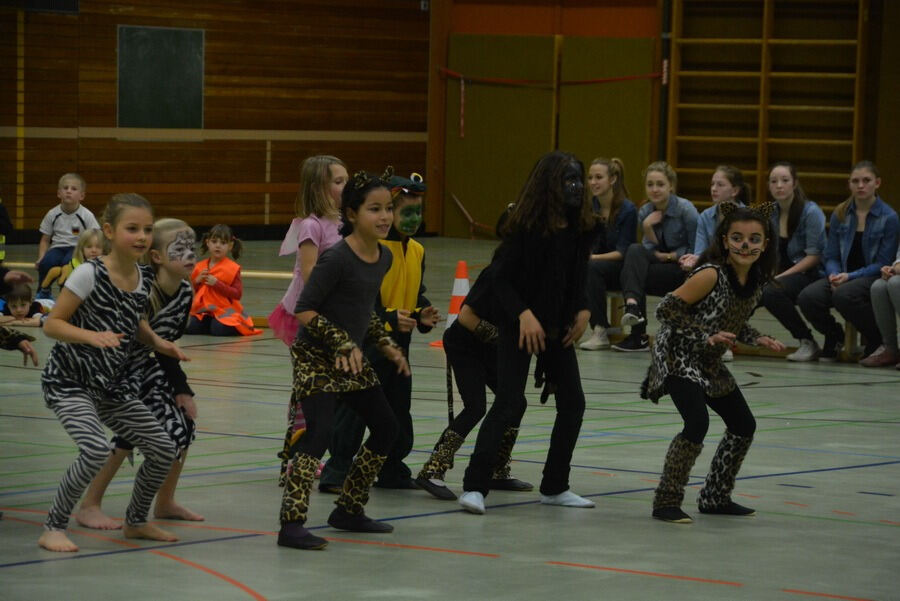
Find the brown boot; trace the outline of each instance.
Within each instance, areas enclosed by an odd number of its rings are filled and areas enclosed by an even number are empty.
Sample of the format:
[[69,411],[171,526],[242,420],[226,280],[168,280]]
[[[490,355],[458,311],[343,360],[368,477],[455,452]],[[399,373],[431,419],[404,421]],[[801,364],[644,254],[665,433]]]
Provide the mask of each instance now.
[[385,533],[394,531],[392,525],[373,520],[364,514],[364,507],[368,500],[370,488],[387,457],[386,455],[378,455],[363,444],[354,460],[343,483],[342,491],[335,503],[335,507],[328,519],[328,524],[337,529],[358,532]]
[[736,478],[743,461],[752,443],[752,437],[741,437],[726,430],[713,457],[707,477],[698,497],[698,507],[701,513],[741,516],[748,516],[756,514],[753,509],[734,503],[731,498],[731,493],[734,487]]
[[702,444],[694,443],[686,439],[679,433],[672,441],[666,454],[663,471],[653,500],[653,518],[675,523],[689,523],[693,520],[680,509],[684,494],[684,488],[688,481],[690,475],[690,471],[703,448]]
[[456,496],[443,482],[446,472],[453,468],[454,456],[464,441],[464,437],[449,428],[444,431],[436,444],[432,453],[415,480],[419,487],[425,490],[437,498],[443,500],[456,500]]
[[511,453],[517,439],[519,429],[510,427],[505,430],[495,462],[495,469],[489,486],[491,490],[499,490],[524,492],[533,490],[533,484],[511,477]]
[[319,458],[300,453],[296,453],[292,458],[288,466],[280,515],[281,527],[278,538],[278,545],[302,549],[323,549],[327,544],[326,540],[311,533],[303,526],[307,517],[310,493],[316,470],[319,464]]

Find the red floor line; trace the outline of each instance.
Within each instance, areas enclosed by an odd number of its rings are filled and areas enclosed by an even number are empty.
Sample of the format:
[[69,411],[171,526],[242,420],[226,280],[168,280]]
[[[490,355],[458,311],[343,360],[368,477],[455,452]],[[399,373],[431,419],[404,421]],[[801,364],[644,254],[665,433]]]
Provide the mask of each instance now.
[[781,589],[783,592],[800,595],[819,597],[821,598],[836,599],[847,601],[874,601],[874,600],[866,598],[855,597],[823,593],[793,589]]
[[893,521],[887,520],[879,520],[880,523],[884,523],[890,525],[896,526],[900,526],[900,522]]
[[856,513],[838,510],[832,510],[832,512],[839,515],[854,516],[856,515]]
[[795,502],[787,501],[786,501],[783,503],[790,505],[801,507],[809,507],[809,505]]
[[[221,580],[243,591],[257,601],[268,601],[267,598],[240,582],[222,573],[202,565],[166,552],[160,551],[153,549],[147,549],[148,552],[164,558],[169,559],[204,572]],[[132,542],[127,540],[117,539],[89,532],[74,528],[68,528],[70,533],[110,542],[122,546],[130,548],[141,548],[141,545]],[[15,517],[10,517],[11,520],[38,526],[43,526],[42,523]]]
[[743,587],[743,583],[693,577],[653,572],[611,567],[553,561],[549,561],[547,564],[598,570],[637,575],[648,576],[660,578],[715,584],[725,585],[737,587]]
[[761,496],[744,493],[736,493],[737,496],[756,499],[761,498]]
[[500,558],[499,554],[488,553],[451,549],[430,547],[395,543],[389,543],[381,541],[372,541],[356,539],[348,539],[333,537],[324,537],[329,541],[355,544],[379,546],[415,550],[419,550],[444,553],[491,558]]

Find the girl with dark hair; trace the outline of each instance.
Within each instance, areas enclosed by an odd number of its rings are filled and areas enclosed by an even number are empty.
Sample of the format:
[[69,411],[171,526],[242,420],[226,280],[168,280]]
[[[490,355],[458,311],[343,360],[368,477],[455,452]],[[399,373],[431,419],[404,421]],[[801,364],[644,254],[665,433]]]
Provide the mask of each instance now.
[[717,229],[715,241],[699,259],[700,265],[679,288],[665,296],[656,311],[660,326],[652,352],[648,374],[641,387],[641,396],[656,402],[666,394],[670,395],[684,421],[684,429],[671,441],[653,503],[653,518],[676,523],[691,523],[691,518],[680,508],[691,469],[702,448],[709,423],[708,406],[723,418],[726,431],[715,454],[699,499],[700,513],[731,515],[752,515],[755,511],[732,502],[730,495],[741,464],[752,442],[755,420],[735,380],[722,361],[722,354],[737,341],[764,346],[776,351],[784,350],[783,344],[758,332],[746,323],[761,297],[763,287],[773,276],[777,248],[772,238],[771,218],[765,207],[756,210],[727,203],[720,206],[724,219]]
[[590,255],[587,290],[591,314],[590,323],[592,330],[591,336],[578,346],[585,350],[597,350],[610,347],[607,330],[610,326],[607,311],[606,294],[608,290],[617,290],[621,289],[620,278],[625,254],[629,246],[636,241],[637,210],[629,199],[625,182],[624,165],[620,159],[595,158],[589,168],[588,183],[592,197],[592,208],[596,221],[595,236]]
[[574,347],[587,325],[589,314],[585,285],[593,218],[584,193],[584,167],[573,155],[555,150],[541,157],[534,166],[512,211],[502,228],[504,237],[493,258],[497,328],[497,397],[479,431],[475,449],[465,474],[460,504],[471,513],[484,514],[484,499],[490,488],[496,459],[506,430],[517,426],[525,404],[524,392],[532,354],[537,355],[536,379],[545,385],[543,399],[551,392],[555,393],[557,414],[540,488],[541,503],[574,507],[593,507],[594,503],[568,490],[571,457],[580,431],[585,405]]
[[863,161],[854,166],[848,181],[851,196],[835,208],[831,216],[828,237],[824,253],[825,277],[806,286],[798,296],[798,304],[807,320],[820,332],[825,335],[825,344],[818,358],[824,361],[835,361],[843,344],[844,331],[831,314],[831,307],[835,308],[848,322],[853,324],[865,340],[864,358],[874,353],[882,343],[882,337],[876,321],[870,295],[870,287],[879,278],[882,266],[891,264],[896,253],[898,241],[898,214],[876,194],[881,182],[877,167],[869,161]]
[[802,290],[821,276],[821,259],[825,245],[825,218],[821,209],[806,196],[792,164],[783,161],[773,164],[769,176],[769,193],[776,206],[774,225],[778,227],[778,265],[775,278],[763,291],[762,303],[769,311],[799,342],[798,350],[786,356],[789,361],[814,361],[821,352],[810,329],[801,316],[796,305],[798,297]]
[[371,341],[397,368],[398,373],[410,375],[407,360],[375,313],[375,302],[384,276],[391,264],[391,251],[378,242],[387,236],[393,221],[391,192],[388,183],[380,178],[361,172],[354,175],[342,191],[342,233],[346,237],[322,253],[294,309],[301,329],[291,351],[293,363],[293,386],[292,403],[300,403],[308,425],[304,436],[288,442],[290,458],[280,514],[279,545],[304,549],[322,549],[328,542],[305,529],[310,493],[316,470],[331,438],[336,403],[345,403],[362,417],[371,434],[357,454],[346,476],[328,523],[337,529],[361,532],[385,533],[393,530],[393,526],[370,519],[364,512],[370,488],[391,448],[398,429],[397,421],[384,395],[373,367],[361,351],[365,340]]

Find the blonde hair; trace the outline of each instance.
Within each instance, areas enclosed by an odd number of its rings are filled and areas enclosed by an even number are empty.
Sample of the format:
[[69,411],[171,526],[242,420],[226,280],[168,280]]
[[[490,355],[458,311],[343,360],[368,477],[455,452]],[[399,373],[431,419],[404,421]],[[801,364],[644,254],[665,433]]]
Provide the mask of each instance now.
[[300,167],[300,186],[295,203],[295,213],[297,217],[305,218],[311,215],[321,217],[338,218],[340,214],[329,194],[329,187],[331,179],[330,166],[335,165],[341,165],[346,169],[345,163],[338,158],[330,155],[317,155],[305,159]]
[[[150,250],[156,250],[159,252],[165,252],[165,248],[171,241],[174,233],[181,231],[187,230],[196,236],[194,230],[185,221],[174,218],[161,218],[154,223],[153,238]],[[158,266],[149,260],[145,262],[151,265],[155,271],[158,270]]]
[[93,242],[102,249],[104,248],[105,239],[101,230],[96,228],[83,230],[79,236],[73,256],[83,263],[87,260],[84,254],[84,249]]
[[672,194],[676,193],[677,183],[677,175],[673,168],[666,161],[655,161],[646,167],[643,172],[642,177],[646,183],[647,174],[654,172],[658,172],[664,174],[672,189]]
[[62,187],[64,181],[68,179],[73,179],[77,180],[80,184],[81,189],[82,193],[86,193],[86,182],[82,176],[76,173],[64,173],[60,178],[58,182],[58,189]]

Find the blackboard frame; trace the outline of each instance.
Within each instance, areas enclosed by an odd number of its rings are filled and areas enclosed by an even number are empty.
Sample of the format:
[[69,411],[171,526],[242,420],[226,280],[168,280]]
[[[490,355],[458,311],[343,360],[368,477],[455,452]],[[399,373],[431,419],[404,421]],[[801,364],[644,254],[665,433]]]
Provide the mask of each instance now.
[[204,125],[204,93],[205,29],[154,27],[120,24],[117,29],[117,127],[142,128],[201,129]]

